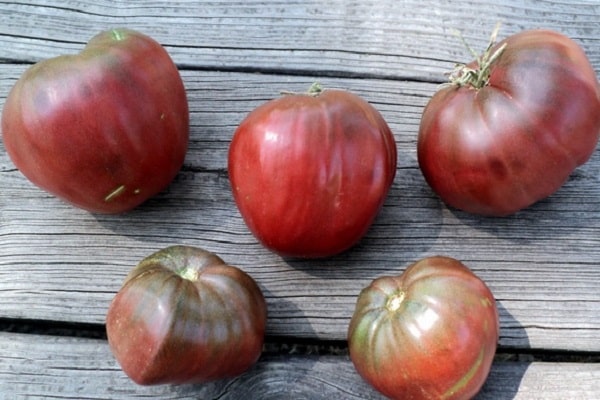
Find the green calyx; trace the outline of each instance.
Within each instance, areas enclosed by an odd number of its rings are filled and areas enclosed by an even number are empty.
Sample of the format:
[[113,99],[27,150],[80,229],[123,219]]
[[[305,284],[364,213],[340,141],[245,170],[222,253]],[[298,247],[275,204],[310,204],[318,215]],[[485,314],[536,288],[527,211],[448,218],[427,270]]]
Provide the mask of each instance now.
[[323,86],[318,82],[314,82],[310,87],[307,92],[307,94],[313,96],[317,96],[323,92]]
[[480,89],[488,84],[491,72],[491,66],[501,55],[504,51],[508,43],[506,43],[494,50],[495,45],[500,26],[500,24],[497,24],[491,35],[490,40],[486,49],[482,54],[477,54],[466,42],[463,36],[459,33],[460,39],[472,55],[476,60],[477,68],[471,68],[464,64],[457,64],[454,69],[450,74],[450,84],[460,87],[469,86],[475,89]]
[[320,95],[324,90],[322,84],[318,82],[314,82],[305,93],[301,93],[290,91],[281,91],[280,93],[283,95],[307,95],[312,97],[316,97]]
[[125,39],[126,35],[126,34],[123,30],[119,29],[112,29],[110,32],[110,34],[113,40],[116,41],[121,41]]

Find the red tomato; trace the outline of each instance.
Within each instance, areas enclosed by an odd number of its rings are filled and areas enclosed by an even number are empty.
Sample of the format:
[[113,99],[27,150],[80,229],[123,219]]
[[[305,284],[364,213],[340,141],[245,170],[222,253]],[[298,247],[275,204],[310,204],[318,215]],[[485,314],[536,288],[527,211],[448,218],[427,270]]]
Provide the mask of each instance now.
[[432,98],[423,113],[418,140],[418,161],[424,176],[432,188],[447,204],[466,211],[483,215],[502,216],[514,213],[550,195],[559,189],[576,167],[586,162],[594,151],[600,134],[600,98],[596,74],[581,47],[572,40],[558,33],[546,30],[531,30],[516,34],[488,49],[486,55],[464,67],[455,76],[454,83],[438,91]]
[[460,262],[449,257],[430,257],[411,265],[399,276],[377,278],[361,292],[349,328],[348,337],[350,357],[360,375],[380,392],[393,399],[431,400],[470,399],[480,390],[489,373],[495,353],[499,334],[499,319],[494,297],[486,284]]
[[238,127],[231,143],[229,153],[229,172],[233,194],[241,214],[250,230],[267,248],[286,256],[309,257],[323,257],[340,253],[355,244],[367,231],[386,198],[396,172],[396,147],[393,135],[380,113],[363,99],[346,91],[338,90],[315,91],[315,93],[286,95],[261,105],[249,114]]
[[125,373],[135,382],[144,385],[167,383],[202,382],[236,376],[244,372],[257,361],[262,351],[267,315],[266,303],[260,289],[252,278],[240,269],[228,265],[216,255],[195,247],[185,246],[172,246],[152,254],[140,262],[130,273],[109,307],[106,320],[106,327],[110,347]]
[[7,97],[2,114],[2,130],[5,147],[14,164],[33,183],[68,202],[92,212],[117,213],[131,209],[165,188],[172,180],[182,165],[187,148],[189,127],[188,104],[183,84],[176,67],[163,47],[152,39],[140,33],[124,29],[114,29],[94,36],[80,54],[62,56],[39,62],[28,69],[16,83]]

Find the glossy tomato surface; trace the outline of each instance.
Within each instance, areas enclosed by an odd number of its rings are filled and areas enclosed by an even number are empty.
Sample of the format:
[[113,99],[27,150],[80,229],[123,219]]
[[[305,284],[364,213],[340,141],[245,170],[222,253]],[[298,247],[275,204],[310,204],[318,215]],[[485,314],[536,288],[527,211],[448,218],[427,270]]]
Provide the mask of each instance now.
[[229,174],[234,197],[241,214],[252,233],[268,248],[284,256],[305,257],[326,257],[342,252],[356,243],[365,234],[383,204],[395,176],[396,168],[396,144],[392,133],[380,113],[365,100],[347,91],[331,89],[311,94],[290,94],[270,101],[253,110],[240,124],[233,137],[229,152]]
[[96,35],[79,54],[61,56],[39,62],[26,70],[9,93],[2,112],[2,134],[5,147],[14,164],[33,183],[67,202],[92,212],[117,213],[130,210],[166,187],[172,180],[182,165],[188,144],[189,122],[188,104],[183,84],[176,66],[162,46],[146,35],[128,29],[114,29]]
[[267,318],[266,304],[262,292],[254,280],[242,270],[228,265],[219,257],[202,249],[186,246],[172,246],[159,251],[142,260],[130,273],[108,309],[106,320],[106,327],[110,348],[125,373],[138,384],[184,383],[209,381],[239,375],[253,365],[261,354]]
[[412,264],[399,276],[382,277],[375,280],[360,293],[349,328],[348,337],[350,357],[360,375],[380,392],[393,399],[419,400],[470,399],[480,390],[488,375],[495,353],[499,335],[499,320],[495,300],[487,285],[464,265],[455,259],[444,257],[429,257]]
[[[433,189],[447,204],[472,213],[496,216],[512,214],[550,195],[560,188],[575,168],[587,161],[596,148],[600,132],[600,102],[597,77],[582,48],[574,41],[559,33],[546,30],[529,30],[510,36],[493,47],[488,54],[493,54],[503,48],[489,66],[489,78],[484,76],[482,88],[473,87],[472,82],[448,85],[433,96],[423,113],[418,138],[418,161],[424,176]],[[478,71],[480,63],[476,61],[466,66],[471,70]],[[462,79],[471,74],[463,69]]]

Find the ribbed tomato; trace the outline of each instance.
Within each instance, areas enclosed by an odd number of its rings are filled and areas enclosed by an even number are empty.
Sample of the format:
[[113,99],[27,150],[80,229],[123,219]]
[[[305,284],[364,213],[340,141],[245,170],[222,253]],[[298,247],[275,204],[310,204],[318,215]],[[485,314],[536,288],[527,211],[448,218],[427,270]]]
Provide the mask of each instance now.
[[360,375],[382,393],[393,399],[431,400],[470,399],[479,391],[487,377],[495,354],[499,333],[499,321],[495,300],[487,285],[462,263],[449,257],[429,257],[412,264],[399,276],[389,276],[376,279],[360,293],[349,328],[348,337],[350,357]]
[[418,139],[418,161],[424,176],[433,189],[447,204],[469,212],[486,215],[500,216],[512,214],[550,195],[560,188],[576,167],[586,162],[595,150],[600,133],[600,97],[596,74],[582,48],[574,41],[559,33],[547,30],[530,30],[513,35],[492,46],[477,60],[457,70],[452,82],[434,95],[423,112]]
[[130,273],[109,307],[106,319],[106,327],[110,347],[125,373],[135,382],[145,385],[167,383],[202,382],[239,375],[252,366],[261,354],[266,326],[267,312],[265,300],[259,287],[250,276],[238,268],[228,265],[216,255],[195,247],[185,246],[172,246],[159,251],[142,260]]
[[96,35],[79,54],[61,56],[39,62],[26,70],[9,93],[2,114],[2,132],[5,148],[17,168],[33,183],[67,202],[92,212],[117,213],[129,210],[165,188],[173,179],[183,163],[188,144],[189,124],[188,105],[183,83],[175,65],[164,48],[158,43],[146,35],[128,29],[113,29]]
[[252,233],[268,248],[284,256],[309,257],[327,257],[341,252],[352,246],[364,236],[384,202],[396,173],[396,144],[392,133],[380,113],[366,101],[345,90],[321,90],[317,88],[308,94],[290,94],[270,101],[253,110],[241,123],[234,134],[229,151],[229,173],[233,194],[241,215]]

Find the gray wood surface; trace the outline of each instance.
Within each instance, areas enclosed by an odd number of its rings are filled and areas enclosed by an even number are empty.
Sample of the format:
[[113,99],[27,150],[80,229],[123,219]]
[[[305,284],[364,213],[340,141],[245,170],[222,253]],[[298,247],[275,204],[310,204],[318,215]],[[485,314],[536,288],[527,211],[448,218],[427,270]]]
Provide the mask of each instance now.
[[[434,84],[324,78],[324,85],[347,88],[367,98],[384,114],[397,138],[399,153],[399,170],[392,191],[374,226],[357,248],[331,259],[314,261],[285,260],[263,249],[247,230],[233,202],[225,169],[228,141],[243,115],[269,96],[275,96],[283,86],[297,91],[309,85],[311,78],[235,73],[183,71],[192,109],[192,141],[184,169],[167,191],[130,213],[118,216],[93,215],[73,208],[33,187],[12,165],[5,152],[1,152],[2,178],[0,197],[1,236],[3,249],[0,311],[5,317],[62,320],[74,322],[103,323],[107,306],[129,269],[149,253],[169,244],[184,243],[205,247],[252,274],[262,287],[270,305],[269,335],[344,339],[358,291],[378,275],[399,273],[410,263],[427,255],[442,254],[461,259],[488,283],[500,304],[503,346],[599,351],[600,314],[598,310],[600,277],[598,270],[600,221],[597,211],[600,196],[598,155],[578,170],[564,187],[552,197],[510,218],[479,218],[446,208],[433,194],[418,171],[415,152],[415,132],[418,128],[419,114]],[[7,74],[14,75],[23,66],[0,66]],[[8,87],[1,85],[3,97]]]
[[[400,273],[410,263],[428,255],[440,254],[459,258],[488,283],[498,301],[501,321],[500,348],[504,352],[561,354],[565,351],[592,355],[595,361],[600,353],[600,156],[598,150],[555,195],[509,218],[480,218],[445,207],[425,183],[416,162],[416,136],[423,107],[454,64],[471,58],[454,32],[459,29],[472,47],[482,50],[495,23],[503,22],[500,38],[523,29],[543,27],[562,31],[582,45],[596,70],[600,72],[600,3],[596,1],[385,1],[233,1],[205,2],[99,1],[0,2],[0,107],[17,78],[32,63],[55,55],[78,52],[97,31],[121,25],[146,32],[164,45],[178,65],[188,93],[191,115],[191,141],[184,167],[169,188],[134,211],[120,216],[101,216],[74,209],[33,186],[14,167],[0,142],[0,319],[103,324],[107,307],[128,271],[144,256],[172,243],[202,246],[250,273],[264,290],[269,308],[268,335],[292,342],[298,339],[343,341],[359,290],[380,275]],[[382,113],[395,135],[398,147],[398,173],[390,194],[372,229],[357,247],[339,256],[316,261],[282,259],[261,247],[246,228],[231,198],[226,166],[227,145],[238,123],[256,106],[286,90],[303,91],[316,79],[328,87],[348,89],[364,97]],[[364,398],[378,398],[356,376],[345,356],[265,358],[253,373],[241,378],[204,387],[137,390],[121,376],[102,341],[45,336],[4,334],[0,338],[0,382],[14,382],[11,394],[49,391],[61,398],[125,398],[159,393],[166,398],[233,398],[245,387],[258,398],[278,398],[287,384],[295,387],[294,398]],[[481,398],[591,398],[600,391],[598,363],[519,362],[499,360]],[[37,366],[58,358],[69,366],[56,367],[53,373],[38,372]]]
[[[107,350],[106,341],[80,338],[0,333],[0,398],[6,399],[27,398],[78,399],[140,399],[144,398],[222,400],[257,399],[265,400],[302,399],[360,399],[381,400],[385,399],[358,376],[347,356],[266,354],[249,371],[237,378],[204,384],[190,385],[136,386],[125,376]],[[487,381],[475,400],[499,400],[520,399],[524,400],[563,399],[594,400],[598,398],[598,380],[600,376],[600,364],[586,363],[556,363],[532,361],[498,361],[494,364]]]

